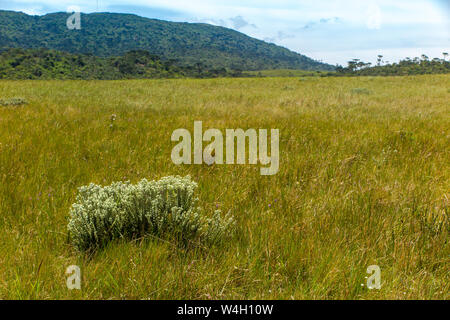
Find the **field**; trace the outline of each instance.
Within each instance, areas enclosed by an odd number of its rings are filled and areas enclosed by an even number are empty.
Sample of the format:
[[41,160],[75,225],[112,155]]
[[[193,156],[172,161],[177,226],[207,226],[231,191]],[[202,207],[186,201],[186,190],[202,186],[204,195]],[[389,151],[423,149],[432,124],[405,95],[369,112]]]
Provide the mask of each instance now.
[[[449,261],[450,121],[450,75],[433,76],[334,78],[310,77],[190,80],[70,81],[0,81],[0,99],[24,98],[29,104],[0,106],[0,299],[390,299],[449,299],[450,285]],[[104,185],[123,180],[158,179],[165,175],[189,175],[199,184],[198,195],[202,206],[209,212],[217,207],[234,215],[238,225],[231,241],[207,248],[183,248],[171,242],[153,238],[115,242],[91,256],[80,254],[67,241],[68,212],[80,186],[93,182]],[[194,120],[201,120],[205,128],[280,129],[280,170],[275,176],[260,176],[259,165],[174,165],[171,160],[171,133],[178,128],[185,128],[192,132]],[[74,264],[81,266],[82,290],[67,290],[65,268]],[[381,267],[381,289],[369,290],[365,284],[369,264]]]

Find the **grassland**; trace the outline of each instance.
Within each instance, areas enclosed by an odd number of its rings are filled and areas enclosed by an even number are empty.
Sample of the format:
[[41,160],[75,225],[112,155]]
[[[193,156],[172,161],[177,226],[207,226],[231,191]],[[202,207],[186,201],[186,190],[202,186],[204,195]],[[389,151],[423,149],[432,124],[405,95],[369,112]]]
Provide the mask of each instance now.
[[[450,75],[409,77],[217,79],[206,80],[54,81],[0,81],[0,99],[20,97],[29,102],[25,106],[0,106],[0,299],[219,299],[238,298],[261,299],[449,299],[449,201]],[[104,185],[120,180],[156,179],[173,174],[190,175],[199,183],[199,195],[202,207],[232,212],[238,223],[233,240],[207,249],[183,249],[170,242],[151,238],[130,242],[118,241],[90,257],[77,253],[67,241],[68,213],[79,186],[93,182]],[[278,128],[280,132],[280,171],[275,176],[260,176],[259,166],[239,165],[174,165],[171,161],[171,132],[179,127],[192,130],[194,120],[203,120],[203,128]],[[67,290],[65,270],[71,264],[80,265],[83,279],[81,290]],[[366,269],[372,263],[381,266],[381,290],[368,290],[365,285]],[[113,113],[117,119],[111,123]]]

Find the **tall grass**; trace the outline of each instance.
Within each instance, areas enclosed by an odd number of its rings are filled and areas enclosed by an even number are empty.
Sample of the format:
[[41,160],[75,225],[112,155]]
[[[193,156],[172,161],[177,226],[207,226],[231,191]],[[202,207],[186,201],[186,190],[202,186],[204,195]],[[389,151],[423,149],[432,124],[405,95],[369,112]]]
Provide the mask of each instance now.
[[[0,299],[209,299],[238,298],[261,299],[449,299],[449,231],[448,216],[450,181],[449,159],[450,109],[449,75],[384,78],[276,78],[256,79],[93,81],[0,81],[0,99],[23,97],[28,105],[0,107]],[[78,187],[92,183],[108,185],[115,181],[156,180],[166,175],[189,175],[198,183],[200,205],[210,211],[232,212],[238,228],[231,241],[207,249],[183,249],[166,240],[150,237],[129,241],[115,241],[92,256],[81,255],[67,241],[67,225],[71,204],[75,202]],[[276,128],[280,130],[280,170],[275,176],[261,176],[257,165],[174,165],[171,161],[171,132],[179,127],[193,130],[193,120],[202,120],[204,128]],[[71,264],[79,265],[82,273],[82,290],[67,290],[65,270]],[[366,269],[372,263],[381,266],[381,290],[368,290],[365,285]]]

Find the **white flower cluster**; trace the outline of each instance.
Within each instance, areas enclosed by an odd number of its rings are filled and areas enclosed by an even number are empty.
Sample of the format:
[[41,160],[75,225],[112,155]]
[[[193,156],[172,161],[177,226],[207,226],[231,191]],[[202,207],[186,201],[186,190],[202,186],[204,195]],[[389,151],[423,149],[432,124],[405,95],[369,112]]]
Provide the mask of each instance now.
[[173,236],[185,243],[194,240],[198,240],[213,243],[220,241],[228,230],[234,226],[234,219],[228,215],[223,218],[217,210],[211,218],[202,215],[200,208],[195,207],[198,199],[194,197],[194,192],[198,185],[188,177],[169,176],[157,181],[149,181],[144,179],[135,185],[128,182],[117,182],[105,187],[93,184],[81,187],[75,203],[71,207],[68,228],[69,236],[73,244],[80,250],[86,250],[99,247],[114,239],[121,238],[127,238],[132,239],[150,234],[158,237],[167,236]]
[[17,106],[25,104],[27,104],[27,101],[24,99],[23,98],[19,98],[15,97],[16,98],[4,99],[0,99],[0,106]]

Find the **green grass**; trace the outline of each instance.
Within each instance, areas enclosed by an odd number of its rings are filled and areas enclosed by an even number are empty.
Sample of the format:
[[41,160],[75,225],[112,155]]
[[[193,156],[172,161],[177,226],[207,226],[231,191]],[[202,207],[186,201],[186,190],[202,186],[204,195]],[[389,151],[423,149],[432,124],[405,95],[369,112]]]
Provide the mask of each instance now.
[[[296,78],[185,80],[81,81],[0,81],[0,99],[25,98],[28,105],[0,107],[0,299],[225,299],[229,298],[270,299],[449,299],[449,231],[448,216],[450,181],[449,159],[450,107],[450,77],[445,75],[411,77],[307,78],[302,81]],[[184,249],[168,241],[153,238],[113,242],[93,256],[80,255],[67,241],[68,214],[79,186],[92,182],[104,185],[121,180],[157,179],[163,176],[189,174],[199,185],[200,205],[211,212],[217,206],[224,212],[230,211],[237,220],[237,230],[231,241],[213,247]],[[280,132],[280,170],[275,176],[261,176],[257,165],[174,165],[171,161],[171,134],[174,129],[187,127],[192,133],[194,120],[202,120],[204,131],[208,128],[278,128]],[[65,269],[72,264],[80,265],[82,273],[82,290],[66,289]],[[381,290],[368,290],[365,286],[366,268],[374,263],[381,266]],[[110,128],[112,114],[117,118]],[[354,93],[364,87],[364,94]]]

